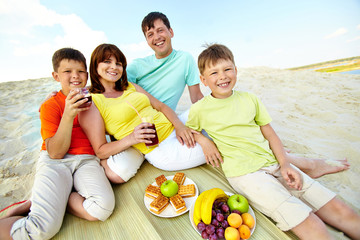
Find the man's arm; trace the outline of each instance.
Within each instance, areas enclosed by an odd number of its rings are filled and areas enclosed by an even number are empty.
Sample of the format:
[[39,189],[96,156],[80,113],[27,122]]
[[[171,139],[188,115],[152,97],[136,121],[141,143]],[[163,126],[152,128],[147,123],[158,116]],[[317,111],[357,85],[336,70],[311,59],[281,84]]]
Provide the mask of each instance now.
[[188,88],[189,92],[191,101],[193,104],[198,101],[204,97],[200,89],[200,85],[198,84],[194,84],[196,85],[188,86]]
[[189,147],[194,147],[196,143],[193,134],[194,133],[196,134],[193,130],[185,126],[181,121],[176,114],[171,108],[154,97],[137,84],[133,84],[137,91],[144,94],[148,97],[153,108],[163,113],[166,117],[173,125],[176,131],[176,134],[177,138],[181,144],[186,144],[188,148]]

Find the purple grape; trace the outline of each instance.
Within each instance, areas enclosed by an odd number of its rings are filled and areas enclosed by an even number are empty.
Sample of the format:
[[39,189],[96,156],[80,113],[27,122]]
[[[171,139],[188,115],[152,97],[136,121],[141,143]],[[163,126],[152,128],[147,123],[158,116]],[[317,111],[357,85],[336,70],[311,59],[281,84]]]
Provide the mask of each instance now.
[[228,224],[227,220],[225,220],[221,222],[221,226],[225,229],[230,225]]
[[232,210],[232,213],[236,213],[240,215],[241,215],[241,212],[238,210]]
[[216,217],[216,211],[214,210],[212,210],[212,217]]
[[216,220],[220,222],[224,221],[224,215],[221,213],[217,213],[216,218]]
[[209,240],[217,240],[218,238],[216,233],[212,233],[209,237]]
[[227,212],[229,211],[229,206],[227,204],[223,204],[221,207],[221,210],[226,213]]
[[204,230],[201,234],[201,237],[204,239],[208,239],[209,238],[209,234],[206,234],[208,233]]
[[218,227],[220,225],[217,219],[212,219],[211,225],[215,225],[213,226]]
[[216,230],[216,234],[218,237],[218,238],[222,239],[220,238],[224,238],[224,228],[219,228]]
[[217,205],[219,209],[220,207],[221,209],[222,205],[224,205],[224,202],[219,202]]
[[216,214],[221,213],[221,210],[219,209],[217,209],[215,210]]
[[202,222],[199,222],[197,226],[197,227],[200,232],[204,232],[202,231],[205,230],[206,226],[206,224]]
[[216,229],[215,226],[210,224],[211,225],[207,225],[205,230],[207,233],[207,234],[211,235],[210,234],[214,233]]

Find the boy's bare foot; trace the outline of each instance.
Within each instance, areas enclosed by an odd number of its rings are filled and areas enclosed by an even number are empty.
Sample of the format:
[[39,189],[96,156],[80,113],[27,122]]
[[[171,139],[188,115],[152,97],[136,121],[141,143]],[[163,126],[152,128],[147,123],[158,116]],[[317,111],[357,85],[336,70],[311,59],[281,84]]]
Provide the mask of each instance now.
[[350,165],[347,160],[346,158],[342,160],[334,160],[314,159],[308,159],[313,162],[312,163],[312,168],[303,172],[307,173],[306,174],[313,178],[318,178],[324,175],[329,174],[340,172],[349,169]]
[[25,202],[13,207],[8,210],[5,217],[20,216],[24,216],[28,214],[30,212],[31,202],[30,200],[25,201]]

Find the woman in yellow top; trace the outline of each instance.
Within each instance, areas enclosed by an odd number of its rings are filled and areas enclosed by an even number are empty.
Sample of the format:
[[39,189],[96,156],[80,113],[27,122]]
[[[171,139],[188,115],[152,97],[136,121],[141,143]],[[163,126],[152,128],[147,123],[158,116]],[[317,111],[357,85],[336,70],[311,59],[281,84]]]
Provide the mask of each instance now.
[[[79,119],[81,125],[92,145],[97,156],[102,159],[101,163],[109,179],[116,184],[128,181],[136,172],[145,158],[154,166],[163,170],[174,171],[195,167],[207,163],[200,145],[195,143],[194,136],[197,132],[187,128],[173,110],[165,104],[155,98],[139,86],[133,83],[128,83],[126,72],[127,63],[124,54],[113,44],[101,44],[93,51],[90,62],[90,71],[91,85],[90,90],[94,103],[89,110],[81,113]],[[160,145],[154,148],[147,148],[144,143],[152,143],[147,139],[155,137],[154,130],[148,128],[150,124],[141,122],[141,117],[149,116],[153,117]],[[115,137],[116,141],[107,142],[106,133]]]

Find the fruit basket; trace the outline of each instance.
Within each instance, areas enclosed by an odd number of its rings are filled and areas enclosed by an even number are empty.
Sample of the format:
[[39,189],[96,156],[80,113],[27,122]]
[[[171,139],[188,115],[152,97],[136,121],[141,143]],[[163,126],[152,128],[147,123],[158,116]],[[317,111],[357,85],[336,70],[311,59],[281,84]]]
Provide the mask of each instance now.
[[[189,216],[191,224],[196,231],[205,239],[224,239],[226,229],[230,227],[233,232],[235,228],[238,233],[234,233],[240,235],[241,239],[249,239],[253,233],[256,227],[256,218],[253,210],[249,204],[248,207],[247,214],[244,214],[244,218],[241,217],[242,213],[236,210],[231,211],[229,206],[227,204],[227,200],[222,197],[218,202],[217,199],[208,199],[206,204],[211,204],[211,209],[206,211],[211,211],[211,220],[210,224],[205,224],[201,218],[200,225],[197,226],[194,219],[194,207],[201,208],[197,203],[193,204],[189,212]],[[231,219],[231,226],[228,221],[228,218],[232,212],[233,212],[239,215],[241,220],[234,220],[235,219],[239,219],[239,216],[235,216],[235,218]],[[235,194],[228,192],[223,192],[229,197]],[[239,221],[241,222],[240,226],[235,225],[239,223]],[[247,227],[240,227],[244,225]],[[199,196],[199,199],[203,196]],[[203,201],[201,198],[199,201]],[[216,214],[214,216],[214,210]],[[209,222],[209,219],[205,220]],[[215,238],[214,233],[216,236]]]

